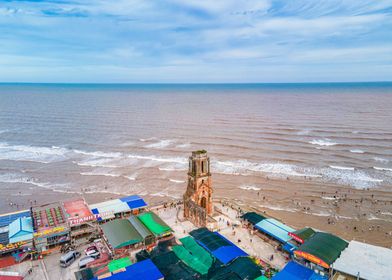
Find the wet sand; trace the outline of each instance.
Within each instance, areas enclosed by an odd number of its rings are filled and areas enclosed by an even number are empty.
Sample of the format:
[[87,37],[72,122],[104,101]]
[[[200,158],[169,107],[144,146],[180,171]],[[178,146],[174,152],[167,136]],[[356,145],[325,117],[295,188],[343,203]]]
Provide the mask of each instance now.
[[[240,187],[231,181],[229,176],[219,175],[213,175],[214,198],[218,200],[223,199],[246,210],[264,212],[268,215],[280,220],[295,228],[309,226],[322,231],[327,231],[338,235],[348,240],[352,239],[386,247],[392,247],[392,193],[381,189],[360,190],[334,185],[323,184],[309,180],[280,180],[268,178],[259,178],[244,177],[244,184]],[[101,193],[84,193],[82,188],[80,193],[62,193],[47,189],[32,188],[31,190],[22,185],[18,188],[11,184],[8,188],[4,188],[1,194],[2,209],[11,212],[28,208],[32,205],[38,205],[53,201],[63,200],[82,195],[90,204],[119,197],[119,194]],[[181,183],[166,191],[172,196],[160,196],[142,195],[150,205],[181,199],[186,187],[186,183]],[[14,206],[8,205],[11,200]]]

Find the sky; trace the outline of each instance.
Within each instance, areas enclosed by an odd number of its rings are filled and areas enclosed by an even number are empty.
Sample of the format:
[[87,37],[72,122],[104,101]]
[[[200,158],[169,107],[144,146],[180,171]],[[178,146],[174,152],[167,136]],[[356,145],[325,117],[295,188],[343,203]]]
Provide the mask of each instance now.
[[0,82],[159,83],[200,83],[313,82],[392,81],[392,0],[305,0],[224,0],[170,0],[160,1],[138,0],[32,0],[28,1],[0,0]]

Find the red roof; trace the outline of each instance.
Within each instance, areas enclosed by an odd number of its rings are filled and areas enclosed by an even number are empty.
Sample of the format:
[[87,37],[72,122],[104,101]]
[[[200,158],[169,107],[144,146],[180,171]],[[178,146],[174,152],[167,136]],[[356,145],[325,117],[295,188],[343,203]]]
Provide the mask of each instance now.
[[23,280],[23,277],[21,276],[10,276],[0,275],[0,280]]
[[81,223],[86,220],[92,220],[94,216],[87,205],[84,199],[83,198],[79,198],[77,199],[68,201],[63,203],[64,205],[65,210],[68,215],[68,219],[76,222],[74,223],[77,224]]

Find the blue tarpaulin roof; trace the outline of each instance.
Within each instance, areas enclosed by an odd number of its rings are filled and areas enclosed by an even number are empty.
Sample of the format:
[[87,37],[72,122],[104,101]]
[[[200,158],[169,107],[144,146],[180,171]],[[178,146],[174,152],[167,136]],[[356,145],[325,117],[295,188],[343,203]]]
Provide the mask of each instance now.
[[129,196],[118,199],[115,199],[95,204],[89,206],[92,213],[95,214],[100,214],[105,215],[102,217],[98,217],[98,221],[105,219],[113,218],[115,213],[127,212],[147,206],[147,204],[140,196],[135,195]]
[[328,279],[324,277],[320,275],[319,275],[312,270],[292,261],[290,261],[283,269],[282,271],[281,271],[272,278],[272,280],[325,280]]
[[284,251],[291,253],[289,254],[293,254],[294,250],[299,249],[296,246],[288,242],[283,245],[283,250],[286,250]]
[[0,217],[0,227],[4,227],[9,225],[15,220],[21,217],[30,217],[31,215],[29,210],[25,210],[27,211],[14,212],[14,213],[1,214]]
[[12,243],[29,240],[33,239],[33,228],[32,221],[31,217],[21,217],[12,222],[9,226],[9,242]]
[[292,239],[288,234],[288,232],[292,232],[295,231],[294,229],[274,219],[264,219],[255,225],[257,229],[273,237],[283,243],[285,243],[290,240]]
[[[165,278],[155,265],[150,259],[146,259],[148,260],[141,261],[127,267],[126,267],[124,272],[119,272],[110,276],[106,278],[100,278],[103,280],[126,280],[130,279],[157,280]],[[98,280],[98,277],[93,279]]]
[[221,262],[224,264],[226,264],[235,259],[242,256],[248,256],[248,254],[242,250],[230,241],[223,236],[217,232],[210,232],[210,234],[212,234],[216,236],[223,241],[225,245],[218,248],[212,251],[208,246],[201,241],[198,237],[194,237],[199,244],[209,252],[216,258]]
[[224,246],[212,252],[213,256],[215,257],[224,264],[226,264],[240,256],[249,256],[246,253],[236,246]]

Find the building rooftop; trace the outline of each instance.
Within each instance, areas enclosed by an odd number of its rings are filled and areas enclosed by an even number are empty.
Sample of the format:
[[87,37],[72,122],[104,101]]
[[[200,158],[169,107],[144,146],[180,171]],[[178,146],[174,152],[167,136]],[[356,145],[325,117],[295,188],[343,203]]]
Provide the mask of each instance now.
[[76,199],[70,200],[63,203],[66,214],[71,226],[74,225],[83,223],[89,220],[91,220],[95,218],[84,199],[82,198],[78,198]]
[[30,240],[33,238],[33,228],[32,221],[31,217],[20,217],[12,222],[9,226],[9,243],[13,243]]
[[379,280],[392,278],[392,250],[387,248],[372,245],[356,241],[351,241],[346,249],[341,254],[339,258],[333,263],[332,267],[336,270],[355,277],[359,276],[362,279],[370,279]]
[[341,253],[348,245],[346,241],[332,234],[323,232],[317,232],[313,235],[302,244],[295,253],[298,257],[299,256],[316,261],[320,261],[320,265],[327,268],[339,257]]
[[66,215],[65,211],[63,207],[59,202],[55,202],[41,206],[32,208],[33,226],[36,231],[40,231],[61,226],[67,226],[67,222]]
[[100,215],[99,220],[103,220],[113,218],[115,214],[125,212],[129,212],[133,210],[143,208],[147,206],[147,204],[140,196],[135,195],[129,196],[118,199],[111,200],[95,204],[89,205],[89,207],[92,213]]
[[118,220],[113,220],[101,225],[101,227],[112,248],[116,249],[135,244],[143,241],[143,238],[127,219],[116,219]]
[[290,232],[296,231],[294,229],[274,219],[270,218],[269,219],[265,219],[260,221],[260,222],[255,225],[257,229],[269,235],[283,243],[285,243],[290,240],[293,239],[287,234]]

